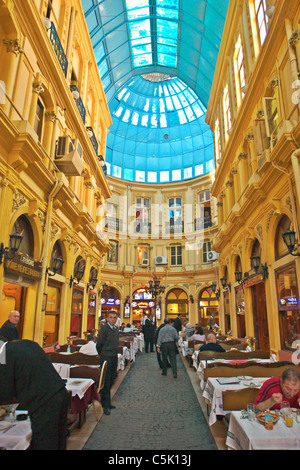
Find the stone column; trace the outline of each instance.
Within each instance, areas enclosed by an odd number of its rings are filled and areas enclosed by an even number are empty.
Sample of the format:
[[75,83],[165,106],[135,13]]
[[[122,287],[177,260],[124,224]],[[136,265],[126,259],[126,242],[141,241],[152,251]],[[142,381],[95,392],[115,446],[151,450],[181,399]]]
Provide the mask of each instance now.
[[34,127],[35,118],[36,114],[37,103],[39,95],[45,91],[41,82],[34,82],[33,85],[33,90],[31,103],[29,115],[29,122],[32,127]]
[[241,193],[243,192],[248,182],[248,176],[247,153],[242,153],[244,152],[240,153],[238,157],[239,163],[239,171],[240,183]]
[[220,228],[222,226],[224,221],[223,212],[223,203],[220,201],[217,202],[218,216],[218,224]]
[[[54,125],[56,121],[56,115],[54,111],[50,111],[45,113],[45,125],[43,143],[44,148],[50,157],[51,155],[52,142],[54,127]],[[49,163],[48,158],[46,162],[45,160],[45,164],[49,169]]]
[[231,170],[231,174],[233,175],[233,182],[234,198],[235,202],[237,202],[239,198],[240,194],[239,185],[239,181],[238,172],[236,168],[234,166]]
[[[5,61],[0,74],[0,80],[4,82],[5,91],[7,96],[10,98],[12,97],[13,89],[15,84],[15,80],[17,64],[17,58],[19,54],[23,52],[19,39],[10,40],[12,39],[4,39],[3,42],[6,46],[6,52],[9,54]],[[4,104],[4,110],[7,115],[10,105],[6,97]]]
[[225,184],[226,188],[226,195],[227,209],[228,215],[229,215],[233,207],[234,203],[233,184],[234,183],[230,180],[227,180]]
[[248,132],[246,136],[246,141],[248,145],[249,148],[250,158],[251,172],[252,174],[256,172],[257,170],[257,156],[255,146],[254,138],[254,134],[252,132]]

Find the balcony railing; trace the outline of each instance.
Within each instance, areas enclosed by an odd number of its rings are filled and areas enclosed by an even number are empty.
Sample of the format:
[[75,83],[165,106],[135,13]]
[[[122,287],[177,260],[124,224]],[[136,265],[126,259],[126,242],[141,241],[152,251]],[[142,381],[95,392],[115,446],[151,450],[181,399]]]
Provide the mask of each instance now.
[[90,134],[90,139],[96,154],[98,157],[98,142],[95,135],[92,127],[91,126],[87,126],[87,130]]
[[54,50],[56,54],[65,77],[67,76],[68,66],[68,61],[62,46],[57,32],[53,22],[51,23],[50,34],[50,40],[53,46]]
[[76,91],[78,92],[78,98],[75,98],[75,101],[81,117],[84,124],[85,124],[86,118],[86,110],[80,95],[78,89],[76,85],[72,85],[70,86],[71,92]]
[[200,218],[195,219],[194,224],[195,222],[195,231],[200,231],[200,230],[208,228],[212,226],[211,218],[210,214],[209,216],[205,216]]
[[184,222],[178,221],[179,222],[174,221],[176,222],[166,222],[166,232],[167,234],[182,233],[184,232]]
[[145,222],[143,222],[136,220],[134,226],[134,233],[141,234],[151,234],[151,223]]
[[110,217],[106,217],[105,220],[105,229],[114,231],[119,232],[117,231],[122,231],[123,225],[123,221],[117,218]]

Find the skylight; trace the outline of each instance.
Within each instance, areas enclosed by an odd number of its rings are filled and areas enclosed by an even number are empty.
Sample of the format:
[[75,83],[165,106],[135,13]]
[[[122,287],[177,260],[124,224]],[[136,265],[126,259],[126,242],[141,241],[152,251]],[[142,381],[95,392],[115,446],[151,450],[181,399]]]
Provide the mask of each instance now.
[[128,21],[129,35],[133,67],[136,68],[157,65],[173,68],[177,68],[177,49],[179,29],[179,0],[140,0],[137,7],[137,0],[125,0]]

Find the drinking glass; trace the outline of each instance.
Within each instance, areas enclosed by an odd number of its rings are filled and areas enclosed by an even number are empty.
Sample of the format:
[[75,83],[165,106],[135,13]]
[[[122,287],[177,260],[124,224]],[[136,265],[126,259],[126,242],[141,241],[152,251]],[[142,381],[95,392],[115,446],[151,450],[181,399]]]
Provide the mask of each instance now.
[[255,421],[255,404],[251,403],[248,403],[247,405],[247,409],[248,417],[249,421]]
[[13,404],[5,405],[6,410],[9,412],[10,420],[12,422],[16,421],[16,417],[15,412],[19,404],[20,403],[15,403]]
[[282,401],[280,405],[281,413],[282,417],[285,419],[286,414],[288,413],[290,409],[290,405],[289,402],[285,401]]

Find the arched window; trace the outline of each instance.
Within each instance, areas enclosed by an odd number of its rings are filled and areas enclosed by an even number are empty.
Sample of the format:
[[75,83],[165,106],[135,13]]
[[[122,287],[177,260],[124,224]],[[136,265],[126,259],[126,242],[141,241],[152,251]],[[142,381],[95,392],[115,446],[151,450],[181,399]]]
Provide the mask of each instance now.
[[276,230],[275,239],[275,258],[276,260],[281,258],[285,256],[289,253],[289,251],[286,245],[283,240],[282,235],[290,226],[291,222],[289,218],[285,215],[283,215],[279,222]]

